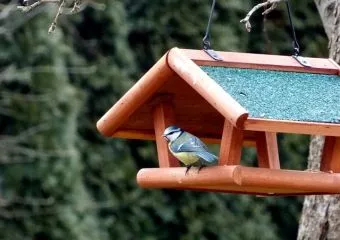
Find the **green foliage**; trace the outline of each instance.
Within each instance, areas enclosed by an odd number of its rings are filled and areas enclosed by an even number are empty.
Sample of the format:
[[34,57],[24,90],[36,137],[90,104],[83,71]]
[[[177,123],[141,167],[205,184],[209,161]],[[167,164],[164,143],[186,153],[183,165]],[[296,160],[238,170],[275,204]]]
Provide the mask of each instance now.
[[28,75],[24,82],[14,76],[4,83],[4,90],[2,97],[2,106],[8,114],[2,118],[2,132],[10,135],[2,140],[2,151],[1,162],[8,164],[2,165],[3,190],[2,195],[8,203],[1,211],[0,230],[1,239],[17,239],[32,238],[44,234],[53,239],[95,239],[100,237],[96,215],[85,210],[91,204],[91,198],[86,189],[81,176],[82,167],[79,150],[76,146],[78,136],[77,132],[79,111],[82,107],[83,93],[70,84],[65,59],[72,50],[64,41],[63,32],[58,32],[53,39],[44,32],[47,16],[43,14],[33,19],[26,25],[2,39],[1,46],[8,46],[6,58],[0,58],[4,68],[9,66],[17,72],[26,71]]
[[[292,239],[296,234],[301,198],[259,198],[252,196],[181,191],[147,190],[140,189],[135,182],[136,173],[140,167],[156,166],[156,154],[153,142],[127,141],[100,137],[95,128],[95,122],[155,61],[171,47],[200,48],[208,17],[211,2],[194,0],[183,1],[175,0],[154,1],[138,0],[107,1],[105,10],[101,11],[89,8],[77,16],[61,16],[57,30],[53,35],[46,34],[52,14],[40,14],[25,21],[16,21],[25,16],[15,13],[1,23],[9,31],[0,38],[1,92],[0,100],[1,132],[0,145],[1,153],[1,194],[7,204],[0,205],[0,239],[6,239],[209,239]],[[253,18],[253,32],[249,35],[239,21],[257,1],[219,1],[212,28],[212,45],[215,49],[230,51],[265,52],[290,54],[290,32],[284,6],[270,14],[265,25],[267,33],[263,33],[263,18],[258,11]],[[294,19],[304,52],[312,56],[326,56],[327,46],[321,24],[313,4],[302,1],[293,1]],[[284,168],[305,169],[308,150],[308,137],[282,135],[279,142],[281,149],[280,155]],[[243,157],[250,165],[255,163],[254,150],[246,150]]]
[[[137,0],[128,0],[124,2],[129,13],[129,18],[132,23],[129,39],[138,61],[141,65],[141,69],[144,70],[151,66],[155,61],[169,49],[175,46],[198,49],[202,47],[202,39],[204,35],[210,11],[211,1],[207,1],[189,0],[185,2],[178,0],[164,0],[161,5],[158,1]],[[244,8],[249,8],[249,4],[236,1],[219,1],[216,6],[217,11],[213,19],[213,24],[211,30],[212,41],[212,46],[217,49],[233,51],[246,48],[248,34],[243,30],[243,26],[239,22],[245,12]]]

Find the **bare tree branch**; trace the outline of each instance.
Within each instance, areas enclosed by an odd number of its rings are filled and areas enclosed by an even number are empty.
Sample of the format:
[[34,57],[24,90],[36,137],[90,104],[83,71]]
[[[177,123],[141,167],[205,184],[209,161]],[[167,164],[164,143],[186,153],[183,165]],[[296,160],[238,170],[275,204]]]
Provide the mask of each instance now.
[[0,4],[0,37],[2,37],[1,35],[9,36],[15,31],[23,25],[27,23],[30,19],[44,11],[44,8],[39,8],[35,11],[31,11],[27,13],[26,12],[24,16],[20,16],[19,12],[17,8],[17,0],[12,0],[12,1],[6,4]]
[[[52,3],[56,4],[60,2],[60,0],[38,0],[38,1],[26,6],[17,6],[17,9],[21,10],[23,12],[28,12],[37,7],[41,5],[41,4]],[[24,1],[24,3],[27,2],[29,1]]]
[[65,1],[63,0],[61,0],[57,13],[52,23],[49,28],[48,32],[49,34],[55,31],[56,25],[57,27],[57,22],[59,17],[62,13],[65,3]]
[[29,198],[25,197],[25,198],[16,196],[18,197],[13,197],[12,199],[8,199],[0,198],[0,208],[8,207],[12,205],[17,204],[31,206],[50,206],[55,204],[55,200],[53,197],[45,198]]
[[0,143],[4,145],[1,146],[5,146],[5,144],[8,144],[13,143],[17,144],[27,140],[31,137],[37,134],[50,129],[51,128],[49,124],[47,123],[43,123],[45,124],[40,124],[40,125],[29,128],[26,130],[15,136],[4,135],[0,135]]
[[[327,35],[328,39],[331,39],[332,38],[332,34],[336,25],[334,22],[335,21],[337,19],[331,16],[335,13],[332,10],[336,8],[336,3],[338,3],[338,1],[336,0],[324,0],[322,1],[318,0],[314,0],[314,2],[316,5],[322,21]],[[339,11],[340,11],[340,10],[336,10]]]
[[81,12],[84,8],[90,4],[91,5],[97,9],[103,10],[105,6],[104,4],[96,3],[92,1],[88,0],[39,0],[31,2],[28,1],[30,0],[27,0],[23,2],[28,5],[24,6],[19,6],[16,8],[26,13],[42,5],[51,4],[53,4],[58,5],[58,9],[55,17],[49,28],[48,33],[53,33],[56,28],[58,19],[61,14],[65,15],[74,14]]
[[262,14],[263,15],[265,15],[269,13],[274,10],[277,6],[279,2],[282,2],[286,0],[267,0],[266,2],[260,3],[253,7],[248,13],[244,19],[240,20],[241,23],[244,23],[247,30],[249,32],[251,31],[251,27],[250,18],[254,12],[255,12],[259,9],[263,7],[271,6],[265,10]]
[[81,9],[80,7],[82,3],[82,0],[75,0],[73,7],[71,11],[71,13],[77,13],[82,10]]

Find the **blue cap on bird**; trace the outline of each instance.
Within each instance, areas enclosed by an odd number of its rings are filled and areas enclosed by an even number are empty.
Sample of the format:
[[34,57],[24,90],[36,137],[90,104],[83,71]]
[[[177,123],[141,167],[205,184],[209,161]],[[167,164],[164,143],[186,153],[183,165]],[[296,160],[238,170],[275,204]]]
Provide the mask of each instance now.
[[172,125],[172,126],[167,127],[164,132],[163,135],[164,136],[168,135],[175,132],[179,132],[183,130],[182,129],[178,127]]

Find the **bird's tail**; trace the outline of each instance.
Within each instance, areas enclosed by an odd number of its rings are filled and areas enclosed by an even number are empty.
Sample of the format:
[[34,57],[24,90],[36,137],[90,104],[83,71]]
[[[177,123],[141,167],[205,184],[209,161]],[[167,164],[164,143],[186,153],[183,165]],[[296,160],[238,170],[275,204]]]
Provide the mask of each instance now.
[[207,164],[212,164],[216,162],[218,158],[213,154],[209,152],[199,152],[195,153],[202,159],[206,161],[204,162]]

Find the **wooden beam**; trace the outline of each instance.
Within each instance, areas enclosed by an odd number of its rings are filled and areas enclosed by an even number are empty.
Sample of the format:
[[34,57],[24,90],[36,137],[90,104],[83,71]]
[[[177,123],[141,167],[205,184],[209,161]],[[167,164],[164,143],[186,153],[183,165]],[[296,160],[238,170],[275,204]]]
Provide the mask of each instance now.
[[154,108],[153,113],[155,136],[157,147],[159,166],[162,168],[171,167],[175,167],[180,166],[179,161],[169,152],[168,148],[168,144],[163,137],[164,130],[170,125],[174,125],[175,121],[174,107],[168,97],[161,96],[157,97],[157,103]]
[[303,122],[301,121],[277,120],[267,119],[254,118],[250,118],[245,121],[244,127],[245,130],[256,131],[274,132],[283,133],[292,133],[313,135],[336,136],[340,136],[340,124],[332,123]]
[[140,170],[137,175],[137,181],[140,186],[146,188],[198,189],[214,191],[233,192],[247,193],[252,192],[258,194],[267,194],[269,195],[277,193],[288,195],[313,194],[325,193],[332,194],[340,194],[340,173],[326,173],[320,172],[316,173],[305,171],[288,170],[270,169],[238,166],[215,166],[203,168],[198,174],[196,171],[191,171],[186,175],[186,168],[152,168]]
[[260,54],[245,53],[235,52],[226,52],[216,51],[223,59],[222,61],[216,61],[209,57],[203,50],[180,49],[181,52],[197,64],[203,66],[201,65],[210,66],[216,66],[233,67],[240,68],[263,69],[284,71],[305,72],[313,73],[330,74],[334,75],[338,74],[340,67],[333,61],[329,59],[321,58],[305,58],[310,62],[312,66],[307,68],[298,63],[293,57],[289,56],[276,55]]
[[340,173],[340,137],[336,137],[326,136],[324,145],[322,158],[320,168],[321,171],[327,172],[331,172]]
[[125,130],[120,130],[114,133],[112,137],[115,138],[131,139],[140,140],[150,140],[155,141],[155,131],[153,130],[137,130],[123,129]]
[[277,137],[276,133],[270,132],[258,132],[256,138],[256,144],[258,163],[259,167],[264,168],[276,169],[280,169],[279,154],[278,150]]
[[[127,129],[123,129],[114,133],[112,137],[115,138],[131,139],[140,140],[146,140],[155,141],[155,131],[153,130],[137,130]],[[198,137],[204,142],[208,144],[220,144],[221,142],[221,136],[205,136],[198,133],[199,134],[193,134]],[[255,147],[256,145],[255,139],[251,136],[244,135],[243,147]]]
[[224,123],[222,139],[220,149],[219,161],[219,165],[239,165],[240,163],[242,150],[243,138],[243,130],[239,129],[235,127],[226,119]]
[[171,68],[184,80],[204,98],[208,102],[219,112],[235,126],[241,128],[242,128],[245,121],[248,117],[248,111],[243,107],[231,96],[225,91],[198,66],[188,58],[177,48],[174,48],[169,51],[168,56],[168,63]]
[[172,70],[167,64],[166,60],[167,56],[165,55],[127,92],[125,94],[111,109],[106,112],[104,116],[97,122],[97,128],[102,135],[108,136],[112,136],[121,125],[124,124],[131,115],[134,112],[150,98],[164,83],[172,78],[175,74]]

